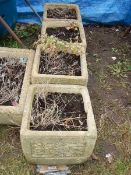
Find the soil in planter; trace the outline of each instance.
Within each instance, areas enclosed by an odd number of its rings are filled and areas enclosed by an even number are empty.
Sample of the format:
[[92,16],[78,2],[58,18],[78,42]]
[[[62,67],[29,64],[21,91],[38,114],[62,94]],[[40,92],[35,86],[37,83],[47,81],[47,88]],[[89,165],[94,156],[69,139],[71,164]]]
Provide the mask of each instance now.
[[65,8],[55,8],[53,9],[48,9],[47,12],[47,18],[51,18],[64,19],[77,19],[76,9],[75,11],[75,9]]
[[26,60],[24,60],[24,58],[17,59],[13,58],[10,58],[0,57],[0,105],[11,106],[16,106],[19,102],[20,95],[23,82],[24,74],[25,74],[26,64]]
[[30,129],[32,130],[45,131],[60,131],[58,130],[65,131],[86,131],[87,129],[87,115],[84,109],[84,105],[82,96],[80,94],[76,94],[56,93],[48,93],[46,94],[36,94],[33,101],[32,105],[31,120],[31,124]]
[[80,43],[81,41],[80,32],[78,27],[58,27],[54,28],[48,28],[47,27],[46,32],[48,36],[52,36],[53,35],[55,37],[59,38],[61,40],[68,41],[66,42],[71,42],[75,43],[73,42],[78,42]]
[[81,75],[80,58],[81,57],[73,54],[72,54],[61,52],[55,53],[52,55],[48,54],[44,52],[42,52],[41,55],[40,60],[39,73],[41,74],[45,74],[62,75],[78,76],[82,76]]

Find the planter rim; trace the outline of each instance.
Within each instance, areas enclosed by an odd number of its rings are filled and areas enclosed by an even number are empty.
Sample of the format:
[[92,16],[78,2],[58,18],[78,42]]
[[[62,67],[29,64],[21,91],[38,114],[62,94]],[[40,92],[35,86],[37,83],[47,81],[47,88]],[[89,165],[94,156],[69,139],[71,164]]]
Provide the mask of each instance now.
[[[3,53],[1,52],[5,53],[5,51],[10,52],[12,52],[13,54],[13,52],[18,54],[19,53],[21,52],[25,54],[23,55],[27,55],[28,57],[28,54],[32,53],[33,50],[23,49],[10,48],[6,48],[0,47],[0,53]],[[15,108],[20,108],[20,107],[22,104],[23,103],[21,99],[22,98],[20,94],[20,96],[18,106],[9,106],[1,105],[0,108],[4,108],[3,107],[12,109],[14,108],[17,109]],[[26,77],[27,76],[24,76],[22,88],[21,86],[21,95],[23,91],[23,87],[25,83],[24,84]],[[20,57],[20,53],[19,56],[17,55],[18,56],[14,57],[14,59],[18,59],[18,57]],[[26,66],[28,64],[28,60],[27,62]],[[27,69],[26,67],[25,71],[26,73],[26,69]]]
[[[85,162],[92,153],[96,142],[97,136],[97,132],[93,113],[91,105],[90,99],[87,88],[83,86],[73,85],[55,85],[51,84],[45,85],[46,84],[42,85],[38,84],[40,85],[31,85],[29,91],[28,89],[28,93],[24,111],[21,128],[20,135],[22,147],[24,154],[26,158],[30,163],[37,164],[60,165],[79,164]],[[31,108],[34,94],[37,93],[45,91],[46,89],[46,92],[56,92],[80,94],[82,95],[84,103],[84,107],[86,107],[85,111],[86,113],[88,109],[87,120],[88,130],[86,131],[34,131],[30,130],[30,120]]]
[[50,27],[50,28],[65,27],[72,25],[70,24],[75,24],[79,29],[81,41],[80,43],[78,42],[73,42],[75,43],[82,44],[85,50],[86,50],[87,45],[86,40],[84,29],[82,23],[78,21],[70,21],[72,20],[68,21],[64,20],[66,21],[61,21],[55,20],[57,21],[50,21],[43,23],[42,22],[41,35],[42,36],[46,34],[46,29]]
[[[64,75],[58,74],[60,75],[50,74],[40,74],[39,71],[40,61],[41,49],[41,45],[38,45],[36,49],[36,51],[34,61],[32,72],[32,83],[35,84],[40,83],[40,84],[49,79],[50,81],[47,83],[60,84],[74,84],[75,86],[75,83],[70,80],[74,80],[75,81],[77,85],[85,85],[83,86],[87,85],[88,78],[88,74],[86,58],[84,48],[81,54],[79,54],[80,58],[79,57],[80,61],[80,63],[81,75],[79,76],[73,75],[69,76],[71,75]],[[63,83],[61,79],[62,79],[67,82],[68,80],[68,83]],[[53,81],[55,80],[56,82]]]
[[[1,54],[7,56],[8,58],[12,58],[13,57],[14,59],[18,59],[19,57],[23,57],[23,56],[28,58],[26,65],[26,67],[24,75],[23,84],[22,84],[20,96],[19,101],[17,106],[9,106],[1,105],[0,108],[0,115],[8,113],[9,117],[7,118],[10,118],[10,115],[13,115],[13,119],[14,117],[17,121],[17,117],[14,116],[17,115],[22,115],[24,107],[24,103],[26,98],[27,92],[29,86],[31,73],[32,65],[34,57],[34,53],[36,53],[32,50],[25,49],[13,48],[0,47],[0,56]],[[14,122],[9,120],[11,119],[8,119],[7,123],[16,124],[15,122],[13,123]],[[21,119],[18,116],[19,124]],[[2,122],[1,120],[0,123]]]
[[[73,4],[59,3],[46,3],[44,6],[44,12],[43,17],[44,21],[57,21],[55,20],[64,21],[78,21],[82,23],[82,20],[79,7],[77,4]],[[48,18],[47,15],[47,11],[49,8],[54,9],[56,7],[66,8],[65,7],[72,9],[75,9],[76,10],[77,18],[78,19],[66,19],[52,18]]]
[[42,6],[44,7],[47,6],[71,6],[78,7],[79,9],[79,5],[71,3],[56,3],[52,2],[50,3],[46,3]]
[[[23,116],[21,130],[21,134],[28,135],[35,135],[36,132],[39,136],[42,136],[44,132],[45,135],[52,135],[53,133],[54,132],[59,135],[61,135],[61,134],[66,136],[66,135],[70,134],[70,136],[72,135],[76,135],[76,137],[79,132],[81,136],[82,134],[86,135],[90,136],[90,134],[92,138],[96,138],[97,137],[97,133],[96,126],[93,113],[89,95],[87,88],[83,86],[73,85],[65,85],[51,84],[45,85],[47,84],[34,84],[30,86],[28,90],[28,94],[26,100]],[[87,114],[87,124],[88,128],[87,131],[51,131],[38,131],[30,130],[30,115],[32,107],[32,103],[34,96],[37,92],[46,92],[44,91],[49,92],[66,93],[81,94],[83,98],[85,111]],[[62,89],[64,89],[64,92],[62,92]],[[45,91],[44,89],[45,87]],[[65,92],[66,91],[68,92]]]

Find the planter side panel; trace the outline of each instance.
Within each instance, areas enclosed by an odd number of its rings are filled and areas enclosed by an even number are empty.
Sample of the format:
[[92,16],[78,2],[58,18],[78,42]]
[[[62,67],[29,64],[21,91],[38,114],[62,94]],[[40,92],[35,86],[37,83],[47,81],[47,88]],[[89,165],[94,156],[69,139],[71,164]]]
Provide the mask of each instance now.
[[53,165],[62,164],[60,165],[69,164],[77,164],[82,163],[87,160],[87,159],[91,154],[94,148],[95,143],[95,139],[93,139],[87,136],[87,137],[83,135],[84,136],[79,136],[79,133],[77,137],[69,136],[71,135],[64,137],[66,136],[61,137],[63,136],[56,137],[54,131],[54,137],[50,136],[44,136],[44,131],[43,133],[43,137],[38,136],[38,135],[26,138],[28,136],[24,135],[26,136],[23,135],[21,140],[22,142],[22,147],[24,147],[23,151],[26,156],[27,160],[32,163],[36,164],[48,164]]
[[11,110],[13,109],[9,110],[8,111],[8,108],[6,112],[4,108],[3,112],[1,109],[0,114],[0,124],[16,125],[20,125],[21,124],[22,116],[22,112],[20,115],[19,111],[17,114],[16,110]]

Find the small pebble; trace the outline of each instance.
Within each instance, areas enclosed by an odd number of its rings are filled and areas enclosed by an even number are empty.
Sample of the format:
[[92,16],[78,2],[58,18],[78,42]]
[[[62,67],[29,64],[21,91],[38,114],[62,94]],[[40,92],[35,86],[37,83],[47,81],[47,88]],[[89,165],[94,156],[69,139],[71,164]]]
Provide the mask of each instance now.
[[112,57],[113,61],[114,60],[118,59],[116,57]]

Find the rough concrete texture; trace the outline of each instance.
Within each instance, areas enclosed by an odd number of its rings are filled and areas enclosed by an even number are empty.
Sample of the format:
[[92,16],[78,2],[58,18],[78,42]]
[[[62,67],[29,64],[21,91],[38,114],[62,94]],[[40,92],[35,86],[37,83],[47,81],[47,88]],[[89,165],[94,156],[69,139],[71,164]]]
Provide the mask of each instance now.
[[[87,88],[83,86],[71,85],[57,85],[49,84],[47,85],[31,85],[28,91],[28,94],[26,100],[24,111],[21,128],[20,136],[21,138],[22,148],[25,156],[28,161],[35,164],[46,164],[50,165],[67,164],[65,165],[74,164],[78,164],[83,162],[87,160],[87,158],[91,155],[94,148],[97,136],[97,132],[94,117],[90,99],[89,94]],[[32,106],[32,102],[35,94],[37,93],[41,93],[43,92],[49,92],[72,93],[81,94],[83,98],[85,111],[87,114],[87,131],[34,131],[30,130],[30,118]]]
[[0,106],[0,124],[7,124],[20,125],[23,113],[24,105],[26,98],[27,92],[29,87],[31,75],[32,67],[34,56],[34,52],[33,50],[21,49],[17,49],[7,48],[1,47],[0,50],[0,57],[4,57],[13,58],[11,57],[18,59],[20,57],[26,57],[28,60],[26,66],[25,77],[24,75],[23,85],[21,91],[21,93],[18,106]]
[[72,25],[74,25],[78,27],[80,32],[81,41],[83,42],[77,44],[81,44],[85,49],[85,51],[87,46],[86,39],[84,29],[82,23],[77,21],[74,22],[70,21],[50,21],[44,22],[44,20],[42,24],[41,35],[45,35],[46,33],[46,29],[50,27],[54,28],[61,27],[68,27]]
[[[51,21],[57,21],[55,20],[62,21],[66,21],[64,20],[69,21],[77,21],[82,22],[82,20],[80,12],[79,6],[75,4],[71,4],[57,3],[46,3],[44,6],[44,13],[43,18],[44,22]],[[77,19],[64,19],[52,18],[48,18],[47,15],[47,10],[50,9],[54,9],[55,8],[65,8],[74,9],[75,10],[77,15]]]
[[32,77],[31,79],[33,84],[41,84],[45,83],[52,84],[66,84],[71,85],[69,84],[76,85],[81,85],[85,86],[87,85],[88,77],[87,64],[86,60],[86,56],[84,50],[83,51],[81,55],[80,56],[81,76],[76,76],[60,75],[56,75],[42,74],[38,73],[39,71],[40,60],[41,50],[41,46],[37,46],[37,47],[34,60],[32,72]]

